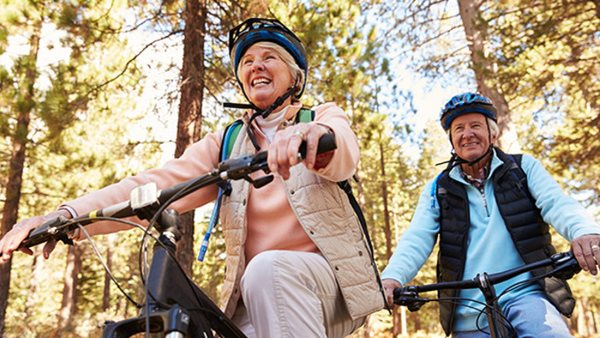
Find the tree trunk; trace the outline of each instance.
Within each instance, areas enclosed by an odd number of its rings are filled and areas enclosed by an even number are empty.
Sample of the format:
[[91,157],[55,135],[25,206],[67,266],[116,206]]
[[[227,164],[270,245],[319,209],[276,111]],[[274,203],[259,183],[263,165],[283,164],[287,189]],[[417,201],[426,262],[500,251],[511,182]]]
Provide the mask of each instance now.
[[[385,247],[385,261],[388,262],[392,254],[392,236],[388,203],[388,195],[387,179],[385,167],[385,148],[381,140],[379,143],[380,159],[381,191],[383,203],[384,223]],[[394,305],[392,309],[393,333],[393,337],[396,337],[400,332],[404,332],[406,329],[400,319],[400,314],[398,306]]]
[[406,307],[402,306],[399,308],[400,314],[400,319],[402,330],[401,329],[401,334],[402,336],[406,336],[408,334],[407,321],[407,312]]
[[392,255],[392,236],[391,231],[389,210],[388,203],[388,193],[387,180],[385,168],[385,153],[384,146],[380,141],[379,145],[380,155],[380,162],[381,184],[381,190],[384,210],[384,229],[386,245],[386,263]]
[[421,321],[419,312],[412,312],[408,314],[409,322],[410,320],[413,324],[415,332],[417,332],[422,329],[422,323]]
[[[6,182],[5,188],[6,200],[3,209],[0,235],[3,237],[10,230],[17,221],[18,217],[18,208],[20,200],[22,187],[23,171],[28,143],[28,138],[30,118],[31,113],[34,108],[34,87],[37,77],[36,63],[39,46],[41,25],[41,21],[37,21],[29,40],[30,49],[29,55],[24,57],[26,68],[25,73],[22,77],[22,82],[20,85],[19,101],[23,104],[15,108],[17,115],[17,120],[12,140],[12,150],[9,165],[8,176]],[[8,301],[10,282],[11,259],[5,264],[0,265],[0,337],[4,335],[5,318]]]
[[373,317],[368,315],[363,326],[363,330],[362,335],[363,338],[370,338],[371,336],[371,331],[370,333],[371,327],[371,323],[373,319]]
[[65,270],[65,274],[61,305],[58,315],[58,323],[57,325],[59,332],[72,332],[74,321],[72,320],[77,308],[77,294],[78,276],[82,268],[82,263],[81,258],[82,250],[78,245],[68,246],[67,262]]
[[[205,86],[204,77],[205,72],[204,65],[204,46],[206,27],[206,0],[186,0],[186,7],[184,13],[185,26],[184,35],[184,43],[183,64],[181,72],[181,89],[176,144],[175,157],[181,156],[186,148],[201,137],[203,91]],[[182,216],[182,237],[178,244],[177,251],[177,258],[186,272],[191,276],[193,259],[193,245],[194,223],[193,211]]]
[[498,145],[505,150],[509,152],[516,152],[520,151],[516,131],[512,126],[511,118],[507,101],[503,94],[498,88],[488,85],[486,79],[493,77],[495,73],[493,66],[486,54],[485,47],[487,36],[486,27],[481,23],[481,16],[480,7],[484,0],[458,0],[459,10],[471,56],[472,68],[475,74],[478,91],[492,100],[497,110],[498,124],[500,131]]
[[[110,303],[110,288],[111,280],[108,273],[105,273],[104,278],[104,282],[102,302],[102,308],[103,312],[109,311]],[[113,237],[108,235],[108,240],[109,244],[106,251],[106,264],[109,270],[112,271],[112,258],[113,252],[111,248],[113,247]]]
[[27,317],[33,316],[35,314],[35,310],[38,305],[38,292],[40,284],[43,284],[45,278],[47,277],[44,271],[45,261],[40,255],[38,255],[39,248],[35,248],[33,260],[31,266],[31,276],[27,298],[25,311]]
[[394,304],[392,308],[392,337],[398,337],[398,335],[402,332],[404,328],[400,326],[402,325],[400,321],[399,310],[402,308],[399,306]]

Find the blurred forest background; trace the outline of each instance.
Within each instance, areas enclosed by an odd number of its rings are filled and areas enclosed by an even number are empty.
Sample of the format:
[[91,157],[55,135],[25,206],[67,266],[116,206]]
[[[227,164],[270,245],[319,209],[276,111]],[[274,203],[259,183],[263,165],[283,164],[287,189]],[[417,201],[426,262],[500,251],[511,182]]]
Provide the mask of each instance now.
[[[442,103],[456,93],[476,90],[492,98],[498,108],[503,149],[529,153],[539,158],[569,194],[577,199],[599,220],[600,160],[600,4],[597,0],[415,1],[340,0],[238,1],[3,0],[0,15],[0,199],[2,235],[18,220],[54,210],[60,203],[181,154],[190,143],[233,120],[237,112],[222,109],[222,101],[243,102],[230,68],[226,47],[228,30],[249,16],[277,17],[301,37],[309,54],[311,69],[303,102],[307,106],[332,100],[345,109],[361,142],[362,157],[354,188],[369,224],[379,266],[382,270],[412,215],[421,187],[441,169],[434,164],[448,159],[450,148],[437,120]],[[138,315],[136,310],[110,281],[89,243],[84,241],[72,247],[59,244],[50,260],[15,253],[11,262],[0,267],[0,337],[100,337],[102,322]],[[215,230],[205,263],[194,261],[212,206],[186,216],[187,230],[177,252],[184,267],[212,298],[217,300],[223,275],[224,250],[219,228]],[[140,231],[135,230],[93,238],[103,257],[126,292],[140,302],[143,295],[138,265]],[[396,308],[392,317],[384,310],[373,315],[355,337],[441,337],[435,304],[414,313]],[[600,336],[600,295],[597,277],[581,273],[571,283],[579,304],[569,324],[577,337]],[[434,282],[434,254],[412,284]],[[568,244],[555,234],[554,240],[560,250],[568,250]]]

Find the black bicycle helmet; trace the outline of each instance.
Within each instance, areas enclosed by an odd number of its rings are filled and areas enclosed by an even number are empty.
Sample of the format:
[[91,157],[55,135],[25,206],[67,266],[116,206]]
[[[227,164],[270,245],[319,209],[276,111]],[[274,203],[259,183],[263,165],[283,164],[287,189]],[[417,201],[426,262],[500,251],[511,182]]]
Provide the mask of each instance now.
[[299,99],[303,93],[305,88],[308,71],[308,64],[305,50],[300,40],[295,34],[279,21],[275,19],[251,18],[246,20],[234,28],[229,33],[229,53],[233,65],[236,78],[241,85],[237,72],[239,63],[246,50],[255,43],[263,41],[271,42],[279,45],[285,49],[293,57],[300,69],[304,70],[304,82],[298,92],[294,94],[294,98]]
[[497,113],[492,101],[488,98],[480,94],[468,92],[462,94],[456,95],[447,102],[442,110],[440,120],[443,129],[447,131],[449,129],[452,122],[458,116],[469,113],[480,113],[488,117],[497,122]]

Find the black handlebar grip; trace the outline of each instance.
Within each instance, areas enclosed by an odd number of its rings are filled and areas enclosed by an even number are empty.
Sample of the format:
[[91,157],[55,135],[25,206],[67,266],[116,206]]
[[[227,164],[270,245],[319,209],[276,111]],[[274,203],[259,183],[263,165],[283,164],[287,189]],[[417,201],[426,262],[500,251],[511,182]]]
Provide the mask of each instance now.
[[[331,133],[326,133],[320,137],[317,150],[317,154],[325,153],[336,149],[337,145],[335,140],[335,136]],[[306,141],[303,141],[299,148],[299,152],[303,160],[306,156],[307,149]]]
[[36,228],[32,229],[27,238],[21,243],[19,247],[31,247],[48,241],[52,239],[56,239],[62,235],[53,230],[69,221],[65,216],[59,216],[54,218],[47,221]]
[[[317,149],[317,154],[320,154],[335,150],[337,147],[334,134],[328,133],[320,137]],[[268,151],[262,151],[262,152],[255,154],[252,160],[252,163],[266,163],[267,159]],[[298,151],[303,160],[306,156],[307,149],[306,141],[302,141]],[[229,165],[226,167],[220,167],[221,170],[227,170],[231,167],[234,167],[234,165]],[[227,161],[232,161],[231,159]]]

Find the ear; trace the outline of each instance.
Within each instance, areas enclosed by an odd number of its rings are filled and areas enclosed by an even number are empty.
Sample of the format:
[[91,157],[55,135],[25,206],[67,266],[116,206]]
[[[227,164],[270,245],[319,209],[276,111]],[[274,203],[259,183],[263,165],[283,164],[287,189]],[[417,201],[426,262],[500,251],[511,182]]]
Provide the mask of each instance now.
[[490,131],[489,129],[490,137],[490,142],[492,146],[496,145],[497,139],[498,141],[498,137],[497,133],[492,133],[491,129]]
[[455,148],[452,140],[452,137],[451,130],[448,130],[447,133],[450,144],[452,148],[452,151],[453,153]]

